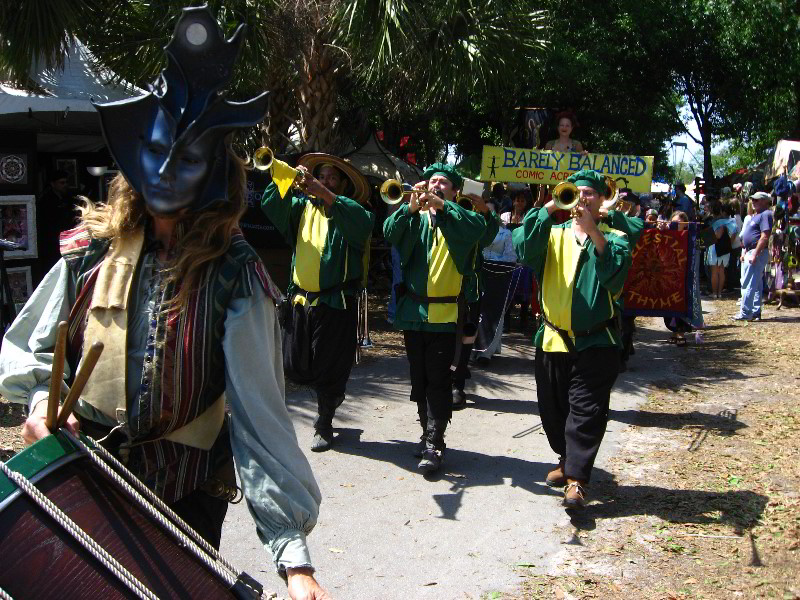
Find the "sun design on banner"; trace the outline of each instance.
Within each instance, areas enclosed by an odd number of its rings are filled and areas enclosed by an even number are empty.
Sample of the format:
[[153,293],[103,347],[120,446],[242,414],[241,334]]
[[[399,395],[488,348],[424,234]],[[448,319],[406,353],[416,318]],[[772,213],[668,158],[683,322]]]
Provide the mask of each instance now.
[[633,252],[633,263],[626,281],[624,292],[625,308],[631,310],[682,312],[688,309],[686,289],[688,258],[689,231],[665,230],[652,229],[644,231]]

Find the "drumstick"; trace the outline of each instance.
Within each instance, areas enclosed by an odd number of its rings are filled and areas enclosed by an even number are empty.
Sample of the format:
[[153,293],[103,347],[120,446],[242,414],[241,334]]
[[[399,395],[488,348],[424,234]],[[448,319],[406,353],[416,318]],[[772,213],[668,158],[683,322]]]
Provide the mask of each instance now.
[[84,357],[78,370],[74,381],[66,397],[58,415],[57,428],[60,428],[64,426],[76,403],[103,350],[104,346],[102,342],[96,341],[92,345]]
[[54,351],[49,392],[46,422],[46,426],[50,431],[54,431],[57,420],[63,380],[64,361],[65,357],[67,332],[68,328],[67,322],[61,320],[57,327],[57,336]]

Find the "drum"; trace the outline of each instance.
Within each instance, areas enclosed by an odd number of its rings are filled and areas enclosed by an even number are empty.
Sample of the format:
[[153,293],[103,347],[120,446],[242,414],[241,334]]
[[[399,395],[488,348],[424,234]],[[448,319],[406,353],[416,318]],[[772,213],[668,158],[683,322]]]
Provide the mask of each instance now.
[[[192,543],[180,540],[180,534],[161,517],[150,514],[125,483],[115,478],[104,467],[108,464],[89,453],[87,445],[60,431],[33,444],[7,462],[4,466],[26,478],[100,547],[123,566],[122,573],[104,558],[102,551],[88,549],[78,541],[82,534],[73,532],[54,513],[43,508],[4,473],[0,472],[0,578],[0,588],[13,598],[205,598],[241,598],[242,577],[232,573],[220,575],[219,562]],[[246,586],[247,596],[260,598],[261,590]],[[145,593],[130,584],[136,580],[144,587]]]

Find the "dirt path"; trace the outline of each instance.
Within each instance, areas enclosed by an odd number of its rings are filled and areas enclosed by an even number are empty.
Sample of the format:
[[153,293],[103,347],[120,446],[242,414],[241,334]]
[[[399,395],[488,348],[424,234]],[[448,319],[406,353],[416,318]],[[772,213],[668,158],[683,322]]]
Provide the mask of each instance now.
[[[742,324],[729,320],[737,308],[733,300],[715,301],[703,345],[680,348],[664,345],[675,362],[673,373],[657,374],[651,384],[647,403],[638,409],[628,430],[623,433],[623,449],[610,462],[615,479],[592,486],[593,502],[584,514],[572,519],[570,532],[565,533],[559,565],[545,574],[530,574],[520,594],[501,597],[585,599],[767,598],[800,599],[800,370],[800,312],[766,308],[763,322]],[[645,340],[664,327],[656,319],[641,320],[648,329],[642,333]],[[633,368],[648,369],[639,354],[630,361]]]
[[[703,345],[678,348],[662,342],[668,335],[660,319],[640,319],[639,351],[630,361],[630,371],[619,378],[618,389],[639,395],[645,386],[646,402],[635,409],[612,404],[610,430],[620,432],[609,437],[601,458],[602,474],[591,485],[592,502],[584,514],[567,519],[554,498],[543,503],[537,514],[549,516],[530,536],[514,558],[502,557],[524,583],[482,594],[481,598],[636,599],[664,600],[680,598],[800,598],[800,478],[800,343],[800,311],[766,309],[761,323],[741,324],[729,320],[736,307],[732,300],[715,301]],[[359,489],[334,477],[361,460],[370,469],[386,458],[362,456],[369,441],[365,435],[346,463],[324,475],[333,491],[325,510],[346,509],[350,501],[335,497]],[[373,338],[382,345],[365,356],[365,368],[381,370],[381,364],[402,355],[402,341],[384,326],[379,305],[374,307]],[[23,412],[0,400],[0,452],[4,460],[23,447],[18,432]],[[506,389],[490,389],[498,384],[479,378],[475,409],[497,407],[495,419],[508,409]],[[322,528],[316,537],[322,544],[328,575],[336,569],[343,543],[334,543],[335,531]],[[435,501],[459,492],[466,481],[477,490],[477,476],[465,480],[457,469],[441,480]],[[452,515],[443,521],[433,504],[418,516],[419,527],[457,524]],[[410,461],[394,465],[393,484],[418,483]],[[441,583],[424,589],[426,597],[460,597]],[[451,468],[461,467],[458,452],[469,450],[470,438],[455,439]],[[532,446],[519,455],[526,461],[543,461],[538,470],[546,471],[545,456]],[[302,441],[313,411],[300,408],[299,432]],[[469,434],[468,415],[461,413],[452,435]],[[413,437],[413,423],[403,416],[399,440]],[[482,556],[468,548],[474,572],[481,573]],[[505,446],[496,448],[497,457],[515,455]],[[393,570],[387,566],[381,581],[391,582]],[[533,484],[527,477],[518,479],[524,491]],[[466,501],[461,508],[465,521],[471,506]],[[486,456],[484,448],[475,448],[476,456]],[[333,461],[333,455],[319,457],[320,462]],[[371,436],[379,433],[372,424],[367,430]],[[241,527],[252,528],[244,516]],[[518,513],[521,524],[530,521]],[[409,533],[418,537],[423,528]]]

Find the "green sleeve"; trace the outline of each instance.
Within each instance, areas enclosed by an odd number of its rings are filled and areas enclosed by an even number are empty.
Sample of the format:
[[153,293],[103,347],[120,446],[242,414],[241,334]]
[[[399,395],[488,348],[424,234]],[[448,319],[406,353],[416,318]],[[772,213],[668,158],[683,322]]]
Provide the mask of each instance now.
[[334,223],[348,245],[360,251],[364,250],[372,231],[374,216],[359,203],[344,196],[338,196],[331,207],[331,216]]
[[484,215],[485,223],[485,231],[478,243],[478,250],[481,251],[493,242],[499,231],[500,225],[500,219],[494,211],[489,211]]
[[412,214],[409,209],[408,205],[406,203],[384,220],[383,230],[386,241],[396,248],[401,258],[401,264],[405,268],[409,261],[414,249],[415,244],[420,239],[421,219],[419,212]]
[[297,229],[308,199],[304,197],[297,197],[288,192],[286,197],[281,199],[277,186],[274,182],[270,182],[266,189],[262,198],[262,210],[273,225],[292,247],[296,246]]
[[437,222],[446,241],[450,255],[458,270],[462,275],[467,273],[471,270],[475,255],[476,245],[484,233],[486,226],[486,221],[482,215],[463,208],[450,201],[446,201],[443,209],[438,213]]
[[627,239],[612,235],[606,235],[606,248],[601,257],[596,254],[596,248],[591,238],[587,238],[586,245],[587,251],[595,255],[595,267],[598,280],[614,297],[622,290],[632,263],[631,252],[631,247]]
[[553,224],[553,220],[545,207],[542,207],[538,210],[532,210],[527,213],[521,226],[513,230],[512,237],[514,249],[520,263],[532,268],[537,275],[542,273],[547,256],[547,252],[550,233]]

